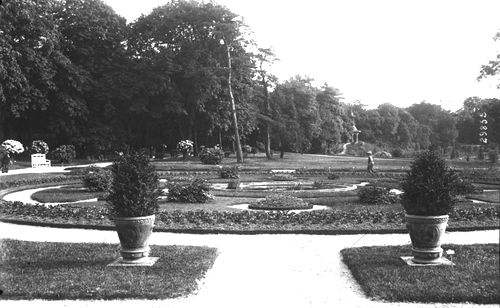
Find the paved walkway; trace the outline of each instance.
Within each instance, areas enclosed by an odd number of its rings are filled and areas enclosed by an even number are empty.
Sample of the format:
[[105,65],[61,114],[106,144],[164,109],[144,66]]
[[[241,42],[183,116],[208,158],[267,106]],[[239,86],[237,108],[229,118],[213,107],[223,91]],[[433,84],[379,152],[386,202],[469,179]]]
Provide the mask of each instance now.
[[[190,245],[216,247],[219,251],[219,255],[214,264],[200,284],[198,293],[184,298],[156,301],[128,300],[106,301],[0,301],[1,307],[107,307],[111,306],[132,307],[139,305],[143,307],[271,307],[454,307],[498,307],[498,305],[479,305],[457,304],[383,303],[370,300],[364,295],[341,260],[340,250],[349,247],[381,245],[401,245],[410,243],[407,234],[377,235],[344,235],[340,236],[302,235],[206,235],[163,233],[154,233],[150,244],[163,245]],[[119,243],[116,232],[75,229],[60,229],[17,225],[0,223],[0,239],[5,238],[38,241]],[[447,233],[443,242],[458,244],[483,243],[499,243],[498,229],[492,231],[462,232]]]
[[15,174],[41,173],[53,173],[70,172],[70,170],[65,170],[68,168],[72,168],[87,167],[93,165],[93,166],[104,167],[108,166],[113,163],[109,162],[101,162],[103,163],[98,163],[81,165],[59,166],[44,167],[32,168],[12,169],[7,172],[9,173],[0,173],[0,177]]

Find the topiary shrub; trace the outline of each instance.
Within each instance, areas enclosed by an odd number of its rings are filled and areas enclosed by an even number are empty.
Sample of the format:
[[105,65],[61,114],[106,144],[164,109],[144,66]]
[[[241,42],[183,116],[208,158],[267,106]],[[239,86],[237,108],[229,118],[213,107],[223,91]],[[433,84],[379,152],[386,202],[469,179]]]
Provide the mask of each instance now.
[[107,201],[110,206],[110,215],[118,217],[136,217],[153,215],[159,211],[158,198],[161,193],[159,186],[159,178],[154,166],[150,163],[149,158],[145,153],[131,152],[118,157],[111,168],[113,177],[112,183]]
[[220,164],[224,156],[224,152],[220,148],[216,147],[212,148],[204,148],[199,154],[200,161],[204,164]]
[[220,171],[220,177],[224,179],[232,179],[239,178],[239,171],[238,166],[233,166],[235,167],[222,167]]
[[265,199],[256,202],[249,205],[249,209],[262,210],[297,210],[312,209],[313,205],[308,204],[308,203],[301,199],[288,194],[280,193],[276,193],[265,196]]
[[99,168],[95,166],[90,166],[87,171],[83,178],[83,183],[87,190],[95,192],[107,192],[111,187],[113,179],[113,175],[111,170]]
[[62,145],[57,148],[51,152],[51,157],[52,159],[61,163],[69,163],[73,160],[75,159],[76,155],[75,147],[72,145]]
[[401,202],[408,215],[429,216],[446,215],[452,210],[461,186],[463,182],[455,171],[449,168],[441,157],[435,151],[427,151],[420,154],[410,165],[410,169],[400,185],[403,191]]
[[177,183],[170,183],[167,185],[168,189],[168,193],[167,200],[170,202],[175,202],[198,203],[204,203],[214,198],[210,193],[210,185],[206,180],[202,179],[195,179],[189,184],[184,186]]
[[385,204],[383,205],[393,204],[399,202],[399,196],[394,193],[390,192],[389,188],[373,186],[366,186],[359,189],[358,192],[359,201],[364,204]]

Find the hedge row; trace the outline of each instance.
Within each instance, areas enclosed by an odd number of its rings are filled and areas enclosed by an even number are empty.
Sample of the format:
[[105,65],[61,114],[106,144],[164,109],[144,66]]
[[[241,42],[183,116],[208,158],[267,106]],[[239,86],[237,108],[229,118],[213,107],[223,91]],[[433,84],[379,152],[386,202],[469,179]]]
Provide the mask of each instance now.
[[82,176],[68,175],[62,175],[58,176],[54,176],[41,178],[28,178],[8,181],[4,181],[0,182],[0,190],[6,189],[14,187],[27,186],[32,186],[48,184],[53,183],[61,183],[70,182],[74,181],[81,180]]

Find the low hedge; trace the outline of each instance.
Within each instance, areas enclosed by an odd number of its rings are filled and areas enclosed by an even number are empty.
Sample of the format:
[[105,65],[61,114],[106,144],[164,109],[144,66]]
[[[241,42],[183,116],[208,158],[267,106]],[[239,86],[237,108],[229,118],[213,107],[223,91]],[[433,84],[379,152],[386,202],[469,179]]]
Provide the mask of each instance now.
[[[296,213],[283,211],[270,212],[258,211],[207,211],[203,210],[189,211],[162,211],[157,216],[157,227],[164,228],[215,230],[273,230],[278,232],[282,230],[364,230],[368,231],[385,230],[405,230],[404,223],[404,210],[389,211],[362,209],[343,210],[335,209]],[[90,203],[83,206],[75,204],[69,204],[54,206],[48,206],[40,204],[26,204],[19,202],[11,202],[0,200],[0,217],[4,219],[66,222],[70,224],[74,222],[97,225],[110,225],[107,207],[99,203]],[[471,228],[478,227],[497,228],[500,211],[499,207],[475,207],[471,206],[455,209],[450,215],[450,227]]]
[[42,185],[52,183],[59,183],[72,182],[78,180],[82,178],[81,176],[67,175],[61,175],[59,176],[48,177],[32,178],[27,178],[12,180],[10,181],[8,180],[0,182],[0,190],[6,189],[14,187],[27,186],[31,186]]

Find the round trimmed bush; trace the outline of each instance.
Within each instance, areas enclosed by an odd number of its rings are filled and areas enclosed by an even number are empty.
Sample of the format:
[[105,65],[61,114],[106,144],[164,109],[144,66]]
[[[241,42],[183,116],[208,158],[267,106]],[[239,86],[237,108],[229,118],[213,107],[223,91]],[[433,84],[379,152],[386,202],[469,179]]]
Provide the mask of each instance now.
[[224,152],[219,148],[204,148],[200,153],[199,155],[200,159],[203,164],[220,164],[224,156]]
[[264,199],[249,205],[249,209],[262,210],[297,210],[312,209],[313,205],[309,204],[305,201],[299,198],[295,197],[291,195],[280,193],[277,193],[266,196]]
[[198,203],[204,203],[214,198],[210,193],[210,185],[206,180],[198,178],[193,181],[187,185],[184,186],[177,183],[169,183],[167,187],[168,187],[168,193],[167,200],[170,202],[175,202]]
[[110,189],[113,179],[113,175],[111,171],[112,170],[102,169],[94,166],[90,166],[86,174],[84,175],[83,180],[84,185],[89,191],[98,192],[106,192]]
[[393,204],[399,202],[399,197],[395,194],[390,192],[389,188],[373,186],[366,186],[359,189],[358,194],[360,202],[364,204]]

